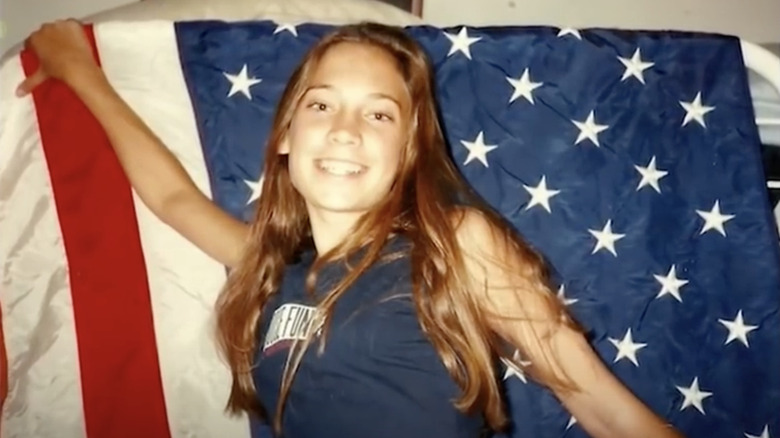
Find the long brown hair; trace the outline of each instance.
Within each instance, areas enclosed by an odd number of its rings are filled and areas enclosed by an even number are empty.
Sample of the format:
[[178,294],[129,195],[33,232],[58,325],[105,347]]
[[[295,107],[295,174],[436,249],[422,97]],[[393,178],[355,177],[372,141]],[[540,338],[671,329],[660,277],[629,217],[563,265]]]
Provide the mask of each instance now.
[[[441,220],[454,217],[466,206],[481,213],[520,263],[516,285],[527,292],[540,294],[559,322],[574,326],[555,296],[551,294],[545,264],[540,256],[476,196],[460,176],[448,156],[443,134],[438,121],[432,86],[432,72],[426,53],[402,29],[371,23],[345,26],[326,36],[310,51],[293,74],[281,98],[266,149],[262,192],[251,227],[251,235],[240,263],[231,273],[217,303],[217,327],[220,346],[232,371],[233,381],[228,407],[230,412],[255,411],[259,408],[251,374],[252,365],[258,346],[257,322],[269,298],[277,292],[286,266],[310,237],[309,219],[302,196],[293,188],[287,168],[287,156],[277,153],[314,70],[329,48],[344,42],[367,44],[381,49],[393,56],[410,92],[412,106],[409,138],[403,150],[397,176],[387,196],[359,220],[347,239],[331,251],[317,258],[307,279],[307,287],[313,288],[317,271],[324,263],[353,256],[361,247],[367,249],[345,276],[317,305],[324,322],[321,340],[327,337],[327,321],[334,303],[355,280],[378,259],[388,236],[394,233],[406,235],[411,242],[412,294],[420,324],[462,393],[454,405],[463,412],[481,412],[491,428],[499,429],[507,422],[495,368],[496,358],[506,353],[488,322],[489,317],[468,289],[468,276],[456,234],[457,220]],[[280,429],[283,406],[302,356],[312,339],[293,344],[282,381],[273,427]],[[537,375],[537,380],[549,386],[568,387],[568,382],[559,375]]]

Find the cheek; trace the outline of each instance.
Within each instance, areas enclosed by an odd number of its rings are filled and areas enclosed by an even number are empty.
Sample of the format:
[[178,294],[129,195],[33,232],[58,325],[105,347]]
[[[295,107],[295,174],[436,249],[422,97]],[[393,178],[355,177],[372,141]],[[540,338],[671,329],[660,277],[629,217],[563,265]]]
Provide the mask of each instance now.
[[393,163],[397,166],[401,159],[405,146],[405,137],[397,133],[393,136],[392,140],[383,151],[383,156],[384,154],[386,160]]
[[398,172],[401,162],[401,148],[398,148],[391,152],[387,154],[385,158],[385,162],[388,163],[388,167],[392,169],[394,174]]
[[379,151],[379,155],[377,157],[377,161],[381,163],[384,168],[384,179],[394,179],[400,170],[402,158],[402,153],[404,145],[395,143],[397,144],[387,145]]
[[318,135],[318,131],[317,127],[308,125],[305,128],[291,129],[288,134],[288,142],[289,152],[288,150],[290,165],[292,166],[294,162],[300,162],[316,153],[316,149],[321,142],[317,141]]
[[287,165],[290,181],[295,190],[301,193],[301,181],[300,174],[301,176],[300,167],[298,161],[294,160],[292,152],[289,156]]
[[327,132],[326,120],[322,117],[312,117],[311,114],[301,113],[293,116],[288,133],[290,140],[291,147],[311,144],[311,139],[317,136],[321,136],[323,132]]
[[300,191],[302,182],[307,176],[305,165],[307,161],[306,157],[310,155],[305,146],[307,143],[305,140],[305,136],[301,136],[300,133],[291,133],[289,140],[289,150],[287,156],[287,167],[291,182],[296,189],[296,190]]

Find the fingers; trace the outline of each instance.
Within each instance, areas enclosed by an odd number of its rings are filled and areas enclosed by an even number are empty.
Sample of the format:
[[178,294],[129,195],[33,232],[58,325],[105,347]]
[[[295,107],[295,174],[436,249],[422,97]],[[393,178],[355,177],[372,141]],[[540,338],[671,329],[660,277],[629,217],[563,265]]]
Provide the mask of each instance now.
[[54,78],[68,82],[68,77],[74,71],[81,71],[84,66],[91,68],[97,64],[87,36],[82,25],[77,20],[68,19],[44,23],[25,40],[25,48],[37,56],[41,73],[37,73],[24,81],[17,89],[17,95],[24,95],[28,93],[47,78]]
[[16,92],[16,96],[22,97],[30,93],[36,87],[46,80],[48,77],[43,70],[38,69],[33,75],[28,77],[17,87]]
[[55,37],[64,35],[68,33],[74,33],[76,30],[83,31],[83,26],[81,22],[72,18],[68,18],[42,23],[37,30],[31,33],[24,41],[24,48],[33,49],[37,40],[46,39],[46,37]]

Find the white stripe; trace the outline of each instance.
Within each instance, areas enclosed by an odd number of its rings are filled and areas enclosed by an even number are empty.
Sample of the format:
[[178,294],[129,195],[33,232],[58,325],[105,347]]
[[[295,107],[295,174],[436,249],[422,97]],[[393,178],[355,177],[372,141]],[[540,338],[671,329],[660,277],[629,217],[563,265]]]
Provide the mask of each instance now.
[[[173,437],[241,437],[250,435],[247,419],[227,417],[223,412],[230,388],[230,372],[218,356],[213,334],[213,304],[226,278],[225,269],[155,217],[135,195],[135,204],[151,293],[155,328],[168,416]],[[112,85],[178,158],[203,192],[210,196],[209,181],[192,108],[180,65],[173,24],[165,21],[128,23],[113,22],[96,25],[95,33],[102,65]]]
[[763,126],[780,126],[780,118],[757,118],[756,121],[756,125],[760,127]]
[[780,189],[780,181],[767,181],[767,187],[771,189]]
[[3,328],[9,363],[9,395],[3,410],[0,435],[4,437],[76,438],[85,436],[76,337],[67,262],[40,136],[32,97],[16,98],[13,94],[15,87],[24,76],[19,56],[7,59],[0,71],[0,98],[3,108],[0,114],[0,299],[3,315]]

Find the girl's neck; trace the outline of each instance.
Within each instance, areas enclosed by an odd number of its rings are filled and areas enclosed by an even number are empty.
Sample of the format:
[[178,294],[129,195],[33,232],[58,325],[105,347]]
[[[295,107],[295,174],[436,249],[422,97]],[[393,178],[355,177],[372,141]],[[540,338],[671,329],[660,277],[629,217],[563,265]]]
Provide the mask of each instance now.
[[337,246],[345,240],[362,214],[359,212],[324,212],[313,209],[309,209],[309,217],[313,240],[318,254],[324,254]]

